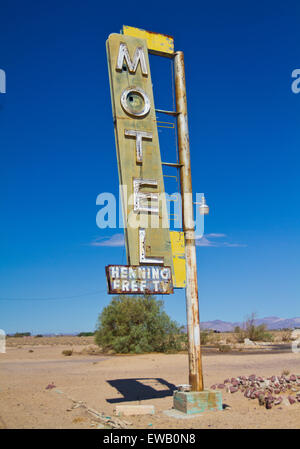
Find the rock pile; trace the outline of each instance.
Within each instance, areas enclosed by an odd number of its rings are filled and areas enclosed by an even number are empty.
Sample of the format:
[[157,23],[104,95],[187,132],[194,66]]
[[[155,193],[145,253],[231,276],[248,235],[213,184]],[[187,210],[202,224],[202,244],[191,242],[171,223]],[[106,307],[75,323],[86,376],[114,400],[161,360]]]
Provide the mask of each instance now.
[[[223,383],[212,385],[210,389],[223,389],[232,394],[238,391],[244,394],[245,397],[249,399],[258,399],[259,405],[264,406],[268,409],[271,409],[273,405],[278,405],[282,403],[287,405],[291,405],[300,402],[300,375],[293,374],[289,376],[282,375],[280,376],[273,376],[266,378],[260,377],[253,374],[249,376],[241,376],[229,379],[230,378],[225,379]],[[281,395],[287,393],[287,397]]]

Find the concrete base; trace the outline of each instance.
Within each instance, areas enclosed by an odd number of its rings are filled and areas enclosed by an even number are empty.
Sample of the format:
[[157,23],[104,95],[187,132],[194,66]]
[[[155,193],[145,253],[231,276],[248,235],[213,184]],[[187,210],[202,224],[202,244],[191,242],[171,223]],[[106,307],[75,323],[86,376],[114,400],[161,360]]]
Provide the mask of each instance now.
[[204,390],[196,393],[195,391],[187,392],[175,391],[173,397],[173,403],[174,409],[187,414],[193,414],[202,413],[211,410],[215,411],[219,410],[223,410],[222,403],[222,395],[221,391],[215,390]]
[[114,410],[115,415],[118,416],[122,416],[141,415],[148,415],[155,414],[155,409],[154,405],[131,405],[128,404],[124,405],[117,405]]

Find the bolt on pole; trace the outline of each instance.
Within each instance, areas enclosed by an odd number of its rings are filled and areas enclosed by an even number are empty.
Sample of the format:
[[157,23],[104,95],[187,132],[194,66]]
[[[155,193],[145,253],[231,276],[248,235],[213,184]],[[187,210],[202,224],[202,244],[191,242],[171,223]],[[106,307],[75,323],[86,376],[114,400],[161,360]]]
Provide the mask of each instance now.
[[189,366],[189,383],[192,387],[192,391],[203,391],[203,380],[200,337],[198,294],[197,271],[195,239],[192,190],[189,139],[187,110],[184,58],[183,52],[179,51],[175,53],[174,61],[176,106],[178,138],[180,170],[180,179],[182,202],[182,213],[183,229],[185,238],[186,258],[186,298],[187,320],[188,344]]

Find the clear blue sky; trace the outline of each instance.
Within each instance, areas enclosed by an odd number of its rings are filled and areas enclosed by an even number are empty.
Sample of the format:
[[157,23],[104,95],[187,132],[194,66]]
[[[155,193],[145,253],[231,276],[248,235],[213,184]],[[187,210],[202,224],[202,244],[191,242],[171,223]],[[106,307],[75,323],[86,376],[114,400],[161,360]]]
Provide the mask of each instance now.
[[[108,34],[119,31],[124,24],[174,35],[176,50],[183,50],[185,55],[193,185],[194,192],[205,192],[211,211],[205,222],[206,237],[197,251],[200,309],[200,319],[242,320],[254,310],[261,317],[273,315],[284,317],[299,316],[300,226],[299,196],[300,96],[291,92],[291,72],[300,66],[300,5],[298,1],[231,1],[167,3],[80,1],[11,1],[2,5],[0,19],[0,68],[6,71],[8,93],[0,95],[1,200],[0,327],[7,332],[26,331],[37,333],[94,330],[98,313],[111,299],[106,293],[105,264],[126,263],[122,246],[94,246],[92,242],[110,238],[121,230],[100,230],[96,225],[96,196],[103,191],[118,193],[118,180],[105,45]],[[170,70],[169,61],[163,61],[161,70],[156,58],[151,64],[156,105],[160,109],[172,105],[165,76]],[[180,323],[185,323],[185,303],[184,290],[165,298],[165,310]],[[172,160],[163,144],[162,154]]]

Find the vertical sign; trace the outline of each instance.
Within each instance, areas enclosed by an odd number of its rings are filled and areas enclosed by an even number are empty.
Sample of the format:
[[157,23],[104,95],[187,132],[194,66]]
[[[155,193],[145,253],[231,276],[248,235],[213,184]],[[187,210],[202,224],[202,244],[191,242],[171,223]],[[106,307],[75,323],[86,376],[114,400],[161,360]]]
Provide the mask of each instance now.
[[153,95],[146,39],[116,34],[111,34],[107,41],[107,51],[110,81],[113,114],[119,174],[125,230],[125,241],[127,253],[127,264],[136,266],[149,265],[169,266],[173,270],[172,252],[169,231],[167,209],[164,194],[164,185],[159,144]]

